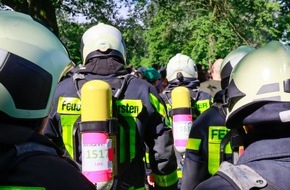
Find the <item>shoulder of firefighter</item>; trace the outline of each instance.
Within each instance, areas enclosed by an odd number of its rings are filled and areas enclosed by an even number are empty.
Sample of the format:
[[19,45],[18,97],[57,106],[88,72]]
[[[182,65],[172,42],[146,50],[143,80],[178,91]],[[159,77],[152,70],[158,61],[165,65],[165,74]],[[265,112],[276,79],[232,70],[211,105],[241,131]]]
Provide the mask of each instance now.
[[229,131],[225,126],[225,111],[221,104],[214,103],[211,107],[200,115],[194,122],[191,128],[186,146],[183,175],[182,189],[187,189],[191,187],[194,187],[202,181],[208,178],[212,175],[215,174],[219,167],[221,160],[230,160],[232,152],[230,144],[228,141],[223,146],[221,151],[221,144],[223,139]]
[[[211,95],[198,89],[187,89],[189,90],[190,100],[190,108],[192,109],[191,112],[195,120],[201,113],[202,113],[209,108],[212,104],[212,99]],[[168,88],[164,90],[160,95],[164,101],[166,105],[166,107],[168,114],[170,117],[171,125],[172,123],[172,93],[173,89],[168,89]],[[186,91],[183,91],[178,95],[177,99],[186,97]]]

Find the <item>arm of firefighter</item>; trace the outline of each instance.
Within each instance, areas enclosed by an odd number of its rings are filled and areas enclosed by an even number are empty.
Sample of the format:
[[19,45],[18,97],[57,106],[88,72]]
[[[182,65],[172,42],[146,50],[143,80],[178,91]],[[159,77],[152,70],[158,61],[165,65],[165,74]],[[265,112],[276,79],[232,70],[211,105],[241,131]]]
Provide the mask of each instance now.
[[149,157],[150,159],[151,167],[153,174],[155,182],[155,188],[158,189],[168,189],[168,190],[177,188],[178,177],[177,174],[177,163],[175,153],[173,147],[173,139],[171,129],[168,128],[168,130],[164,130],[160,136],[159,135],[157,139],[155,139],[155,143],[153,149],[153,151],[150,151]]
[[149,156],[150,166],[152,170],[155,182],[155,189],[167,189],[165,190],[177,189],[177,184],[178,180],[177,173],[177,163],[175,154],[173,146],[173,141],[172,130],[168,127],[169,123],[168,122],[168,118],[165,106],[158,98],[159,97],[150,93],[150,101],[156,111],[151,114],[151,119],[150,121],[151,129],[148,133],[151,137],[148,143],[149,151]]
[[201,182],[205,180],[210,177],[209,173],[208,172],[208,165],[206,161],[204,161],[198,153],[199,147],[201,140],[199,139],[189,139],[187,144],[187,148],[185,153],[185,157],[183,170],[183,174],[181,190],[189,190],[193,189]]
[[62,137],[62,133],[61,128],[60,118],[56,111],[56,109],[52,109],[49,116],[48,121],[45,127],[42,132],[45,136],[46,136],[52,141],[59,147],[63,149],[65,149]]

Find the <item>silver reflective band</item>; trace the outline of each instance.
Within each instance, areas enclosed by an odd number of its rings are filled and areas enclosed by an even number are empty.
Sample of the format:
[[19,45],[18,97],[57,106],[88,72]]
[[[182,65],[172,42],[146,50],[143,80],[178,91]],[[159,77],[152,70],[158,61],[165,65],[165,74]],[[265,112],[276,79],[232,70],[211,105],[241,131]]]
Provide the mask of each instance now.
[[0,48],[0,72],[2,70],[3,64],[4,62],[5,64],[8,54],[8,52]]
[[290,110],[286,110],[288,111],[283,111],[279,113],[279,116],[282,122],[289,122],[290,120]]

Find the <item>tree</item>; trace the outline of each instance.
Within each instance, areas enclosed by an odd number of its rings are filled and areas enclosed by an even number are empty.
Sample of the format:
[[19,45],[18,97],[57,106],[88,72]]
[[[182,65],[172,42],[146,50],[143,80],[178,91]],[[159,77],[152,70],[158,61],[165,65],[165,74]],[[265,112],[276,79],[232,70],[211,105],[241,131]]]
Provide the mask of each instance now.
[[35,18],[39,20],[44,24],[51,29],[56,36],[59,36],[59,34],[56,17],[55,11],[56,5],[52,0],[1,0],[1,3],[11,8],[16,11],[28,14]]
[[147,49],[148,49],[147,45],[144,39],[144,32],[145,30],[143,22],[144,22],[143,14],[146,9],[146,6],[147,2],[142,0],[135,3],[131,3],[127,4],[128,14],[126,18],[119,19],[119,23],[118,28],[122,31],[126,44],[127,59],[129,64],[130,64],[136,68],[142,66],[149,66],[150,64],[147,58],[148,53]]
[[[0,4],[7,6],[16,11],[28,14],[42,22],[45,25],[52,30],[53,33],[61,39],[68,50],[72,59],[76,63],[80,63],[81,58],[79,50],[80,46],[81,36],[85,30],[90,26],[99,22],[103,22],[117,26],[118,20],[119,8],[120,4],[117,4],[116,1],[112,0],[101,1],[97,0],[61,0],[57,1],[49,0],[2,0]],[[83,15],[88,19],[88,23],[79,23],[73,19],[79,15]],[[121,3],[124,0],[120,0]]]
[[[177,53],[182,53],[186,54],[205,67],[209,67],[215,59],[224,57],[233,49],[245,44],[258,47],[266,43],[270,40],[280,40],[283,36],[283,40],[288,41],[290,37],[290,5],[289,0],[225,0],[221,1],[205,0],[157,0],[153,1],[145,0],[107,0],[103,1],[97,0],[2,0],[1,4],[6,5],[17,11],[29,14],[45,23],[64,43],[68,50],[74,62],[80,63],[80,55],[79,48],[81,36],[85,29],[97,23],[102,22],[113,25],[120,29],[124,36],[127,48],[127,61],[134,66],[148,66],[153,64],[166,65],[169,59]],[[127,18],[120,15],[120,9],[122,5],[129,9]],[[82,15],[87,18],[87,23],[80,23],[73,19],[79,15]]]
[[254,47],[258,47],[266,43],[270,40],[279,40],[288,25],[284,20],[289,20],[289,12],[285,11],[286,4],[282,5],[281,1],[241,0],[211,1],[213,0],[206,1],[202,0],[190,1],[183,0],[179,1],[169,1],[160,0],[156,1],[151,1],[148,7],[147,22],[145,22],[147,27],[146,40],[148,44],[149,60],[160,60],[162,64],[171,57],[180,52],[191,56],[196,62],[208,67],[215,59],[224,57],[229,52],[233,49],[245,44],[250,45]]
[[69,18],[69,15],[62,13],[58,13],[58,22],[60,37],[61,40],[65,45],[69,52],[71,58],[75,64],[82,64],[80,48],[81,38],[86,29],[90,27],[92,25],[89,23],[80,23],[73,21]]

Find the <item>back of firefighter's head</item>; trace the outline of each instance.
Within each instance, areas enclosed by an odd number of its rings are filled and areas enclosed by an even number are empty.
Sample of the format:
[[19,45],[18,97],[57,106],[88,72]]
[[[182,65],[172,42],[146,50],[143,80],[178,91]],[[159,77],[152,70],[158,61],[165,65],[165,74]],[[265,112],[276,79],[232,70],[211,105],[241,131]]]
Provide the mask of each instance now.
[[242,58],[250,52],[251,52],[256,49],[250,46],[244,45],[242,46],[240,46],[229,53],[224,59],[220,66],[221,84],[222,89],[224,89],[228,86],[230,75],[233,69]]
[[233,70],[230,78],[230,82],[228,86],[228,101],[227,108],[228,112],[226,120],[226,124],[228,128],[235,128],[242,129],[244,124],[247,130],[251,129],[246,136],[251,136],[251,140],[247,139],[250,142],[255,140],[271,138],[280,138],[286,136],[290,137],[290,54],[290,50],[278,41],[272,41],[263,47],[255,50],[246,55],[236,66]]
[[38,123],[48,116],[51,107],[51,103],[54,92],[60,76],[65,67],[71,62],[66,49],[56,36],[48,29],[33,19],[28,15],[12,11],[0,11],[0,24],[1,28],[0,33],[0,116],[0,122],[16,122],[25,121],[29,124]]
[[148,82],[152,84],[154,83],[161,78],[161,77],[160,73],[156,69],[152,67],[148,67],[148,69],[147,67],[143,74],[143,78],[148,81]]
[[87,30],[85,32],[82,37],[81,45],[81,49],[82,61],[84,65],[88,63],[91,59],[99,57],[100,58],[114,57],[124,64],[126,63],[126,52],[125,43],[121,33],[118,29],[110,25],[104,24],[105,23],[100,23],[94,26],[93,26]]
[[169,60],[169,61],[166,68],[167,75],[166,77],[169,83],[173,82],[178,81],[182,82],[182,80],[197,80],[198,78],[198,73],[197,68],[195,63],[189,56],[178,53],[179,54],[177,54]]

